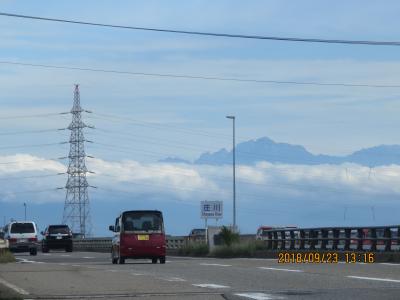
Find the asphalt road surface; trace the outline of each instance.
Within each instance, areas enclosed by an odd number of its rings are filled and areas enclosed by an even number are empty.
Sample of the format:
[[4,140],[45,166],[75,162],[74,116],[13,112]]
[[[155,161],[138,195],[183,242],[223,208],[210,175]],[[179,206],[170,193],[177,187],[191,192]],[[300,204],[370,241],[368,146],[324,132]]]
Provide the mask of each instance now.
[[147,260],[127,260],[125,265],[112,265],[108,253],[76,252],[71,253],[59,252],[51,252],[46,254],[38,253],[37,257],[16,253],[17,263],[0,265],[0,285],[5,285],[21,294],[26,299],[134,299],[138,298],[151,299],[242,299],[256,299],[260,300],[275,299],[400,299],[400,264],[381,263],[369,264],[348,264],[344,263],[332,264],[280,264],[274,259],[224,259],[202,258],[168,257],[166,265],[154,264]]

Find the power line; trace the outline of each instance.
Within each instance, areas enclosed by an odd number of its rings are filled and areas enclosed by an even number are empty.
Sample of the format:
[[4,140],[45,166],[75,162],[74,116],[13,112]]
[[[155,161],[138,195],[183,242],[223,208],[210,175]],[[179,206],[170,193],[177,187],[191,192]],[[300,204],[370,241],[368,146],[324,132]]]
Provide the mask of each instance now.
[[0,131],[0,136],[9,135],[16,135],[25,134],[40,133],[57,132],[61,129],[45,129],[43,130],[35,130],[23,131],[7,132],[1,133]]
[[0,177],[0,180],[14,180],[27,179],[38,178],[53,177],[65,174],[66,173],[56,173],[58,174],[54,174],[36,175],[29,176],[11,177]]
[[[102,119],[113,121],[115,122],[120,121],[128,122],[136,125],[148,127],[153,128],[159,128],[164,129],[168,128],[180,131],[186,133],[202,135],[208,137],[215,137],[228,139],[229,135],[225,134],[218,134],[211,132],[200,130],[187,129],[171,125],[165,124],[159,124],[145,121],[141,121],[130,117],[114,115],[115,114],[92,113],[94,116],[104,118]],[[88,118],[93,118],[93,116],[88,116]]]
[[10,146],[6,146],[0,147],[0,149],[6,149],[23,148],[38,147],[49,146],[60,145],[64,143],[44,143],[42,144],[28,144],[24,145]]
[[190,35],[219,37],[228,38],[253,39],[260,40],[270,40],[275,41],[296,42],[318,43],[341,44],[363,45],[386,46],[400,46],[400,42],[396,41],[385,41],[363,40],[354,40],[332,39],[311,38],[291,37],[269,36],[256,35],[234,34],[225,33],[205,32],[198,31],[178,30],[157,28],[130,26],[110,24],[89,22],[74,20],[43,17],[0,12],[1,16],[29,19],[42,21],[46,21],[93,26],[105,27],[123,29],[147,31],[169,33]]
[[292,81],[287,81],[252,79],[247,79],[223,77],[192,75],[185,75],[165,73],[159,73],[137,72],[95,68],[85,67],[71,67],[54,65],[42,64],[25,63],[9,61],[0,61],[0,64],[16,65],[23,66],[37,67],[41,68],[60,69],[81,71],[85,71],[118,74],[125,75],[144,76],[166,78],[191,79],[202,80],[207,80],[231,82],[253,83],[268,84],[300,85],[323,86],[333,86],[371,88],[400,88],[400,85],[387,85],[369,84],[365,84],[331,83],[310,82]]
[[24,115],[6,116],[0,116],[0,120],[13,119],[27,118],[44,117],[60,115],[65,114],[63,113],[44,113],[40,114],[36,114]]
[[56,188],[51,188],[53,189],[34,190],[17,191],[5,191],[3,190],[2,192],[3,194],[8,193],[17,194],[34,193],[40,193],[52,191],[57,191],[60,189]]
[[59,162],[59,158],[47,158],[49,159],[44,158],[42,159],[38,158],[38,159],[25,160],[13,161],[4,162],[0,162],[0,165],[17,164],[28,162],[29,164],[29,162],[46,161],[53,161],[58,163]]

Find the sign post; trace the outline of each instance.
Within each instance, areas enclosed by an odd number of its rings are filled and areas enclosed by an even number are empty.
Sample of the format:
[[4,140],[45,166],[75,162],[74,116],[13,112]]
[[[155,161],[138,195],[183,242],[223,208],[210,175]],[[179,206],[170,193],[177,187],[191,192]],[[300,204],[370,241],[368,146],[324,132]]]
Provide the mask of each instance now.
[[223,202],[221,201],[201,201],[201,219],[205,219],[206,239],[206,243],[208,243],[207,238],[208,237],[207,222],[209,218],[218,220],[218,219],[223,217]]

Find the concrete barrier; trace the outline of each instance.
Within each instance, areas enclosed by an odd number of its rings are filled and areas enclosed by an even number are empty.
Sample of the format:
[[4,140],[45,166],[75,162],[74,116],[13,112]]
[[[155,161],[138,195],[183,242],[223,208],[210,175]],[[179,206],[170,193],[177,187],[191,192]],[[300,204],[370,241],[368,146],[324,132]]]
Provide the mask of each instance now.
[[8,250],[9,246],[8,244],[8,240],[0,239],[0,253],[4,253],[3,252]]

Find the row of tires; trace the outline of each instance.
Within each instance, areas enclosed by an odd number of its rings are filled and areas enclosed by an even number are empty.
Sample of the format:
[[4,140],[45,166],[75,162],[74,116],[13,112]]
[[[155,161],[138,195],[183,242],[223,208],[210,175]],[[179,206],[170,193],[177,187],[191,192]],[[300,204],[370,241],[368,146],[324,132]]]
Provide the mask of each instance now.
[[[131,258],[136,258],[134,257],[125,257],[120,254],[119,251],[114,251],[114,249],[111,249],[111,260],[112,264],[125,264],[125,260]],[[153,264],[155,264],[159,261],[160,264],[165,264],[166,262],[166,257],[164,256],[160,256],[158,257],[152,257],[150,258]]]

